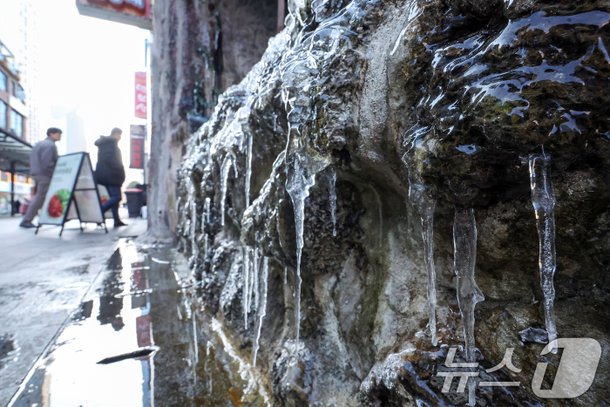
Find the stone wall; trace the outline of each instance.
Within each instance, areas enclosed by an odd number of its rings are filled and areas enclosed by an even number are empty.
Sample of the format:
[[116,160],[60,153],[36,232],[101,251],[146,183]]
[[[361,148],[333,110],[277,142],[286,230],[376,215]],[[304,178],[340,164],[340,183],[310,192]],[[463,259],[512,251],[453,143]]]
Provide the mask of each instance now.
[[[608,307],[610,131],[609,127],[610,11],[607,2],[534,1],[478,2],[463,0],[391,1],[297,0],[288,2],[287,28],[272,40],[263,58],[240,84],[229,88],[221,97],[210,121],[188,139],[178,192],[180,244],[201,284],[202,301],[239,339],[243,353],[268,379],[277,405],[435,405],[468,403],[469,391],[442,393],[444,361],[451,347],[460,347],[456,357],[478,364],[480,381],[521,381],[521,387],[480,387],[470,392],[470,404],[489,405],[598,405],[608,399]],[[592,389],[572,400],[540,399],[530,382],[539,361],[558,367],[559,355],[540,356],[555,319],[559,337],[592,337],[601,343],[603,354]],[[514,348],[512,362],[523,371],[485,372],[501,362],[508,348]],[[545,281],[554,281],[555,299],[551,285],[541,288],[539,256]]]
[[217,103],[218,95],[228,87],[240,81],[263,53],[269,37],[274,34],[275,18],[275,2],[271,0],[231,0],[223,1],[157,0],[154,5],[152,61],[152,128],[151,155],[149,164],[150,190],[148,194],[149,216],[149,234],[155,238],[172,239],[175,234],[178,220],[176,195],[177,171],[184,153],[184,145],[188,135],[208,119]]

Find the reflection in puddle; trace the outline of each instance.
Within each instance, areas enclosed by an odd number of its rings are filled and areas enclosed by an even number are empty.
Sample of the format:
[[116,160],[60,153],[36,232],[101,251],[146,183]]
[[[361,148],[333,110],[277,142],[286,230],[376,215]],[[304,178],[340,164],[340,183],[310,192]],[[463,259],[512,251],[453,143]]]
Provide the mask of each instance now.
[[10,359],[12,355],[16,350],[14,338],[8,334],[2,334],[0,337],[0,370],[4,365],[6,360]]
[[221,324],[200,312],[193,312],[191,289],[177,285],[175,271],[170,267],[170,250],[156,250],[149,256],[141,251],[132,243],[123,240],[108,262],[107,270],[98,276],[97,289],[91,292],[74,314],[72,320],[57,337],[54,345],[30,372],[9,406],[151,406],[156,405],[193,406],[254,406],[270,404],[266,391],[260,381],[231,347],[229,338],[223,333]]

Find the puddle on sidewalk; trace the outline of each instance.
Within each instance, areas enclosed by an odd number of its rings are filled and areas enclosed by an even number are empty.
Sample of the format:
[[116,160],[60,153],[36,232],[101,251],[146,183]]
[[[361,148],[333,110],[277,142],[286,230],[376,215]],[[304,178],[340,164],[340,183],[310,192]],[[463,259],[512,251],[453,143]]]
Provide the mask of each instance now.
[[176,275],[170,264],[171,255],[169,250],[150,249],[150,254],[140,250],[132,242],[123,240],[108,262],[108,270],[100,274],[92,290],[59,335],[47,353],[30,371],[9,406],[154,406],[249,406],[270,405],[265,387],[250,368],[232,347],[219,322],[201,311],[194,312],[193,288],[178,286]]

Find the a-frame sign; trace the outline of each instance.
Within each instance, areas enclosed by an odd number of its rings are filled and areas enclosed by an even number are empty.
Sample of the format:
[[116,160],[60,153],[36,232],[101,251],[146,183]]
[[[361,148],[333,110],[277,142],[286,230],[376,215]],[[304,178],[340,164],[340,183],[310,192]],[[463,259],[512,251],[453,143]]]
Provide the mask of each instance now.
[[83,223],[95,223],[99,226],[103,226],[108,233],[101,207],[100,197],[94,177],[89,154],[84,152],[79,152],[60,156],[57,161],[45,199],[44,203],[39,213],[38,227],[36,229],[36,235],[41,225],[50,225],[61,226],[60,237],[63,233],[65,222],[77,218],[80,222],[80,228],[83,232]]

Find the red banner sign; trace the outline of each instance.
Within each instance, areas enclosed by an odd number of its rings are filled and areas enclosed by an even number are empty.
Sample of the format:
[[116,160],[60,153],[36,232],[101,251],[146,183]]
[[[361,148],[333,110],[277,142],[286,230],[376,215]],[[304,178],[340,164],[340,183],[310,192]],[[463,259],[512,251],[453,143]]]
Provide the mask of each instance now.
[[146,72],[135,72],[135,117],[140,118],[147,119],[147,91],[146,87],[147,77]]
[[130,168],[139,169],[144,169],[144,146],[146,135],[146,127],[143,125],[130,125]]
[[108,20],[137,26],[143,28],[148,29],[152,29],[151,6],[151,0],[76,0],[76,4],[78,9],[81,14],[89,16]]

